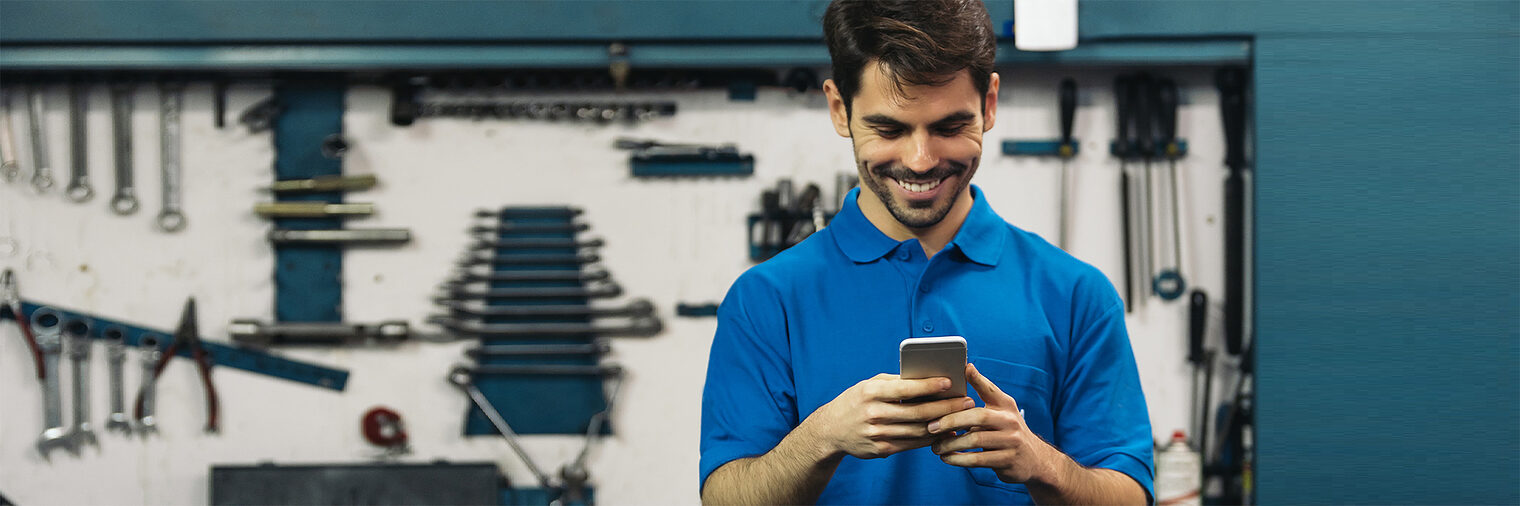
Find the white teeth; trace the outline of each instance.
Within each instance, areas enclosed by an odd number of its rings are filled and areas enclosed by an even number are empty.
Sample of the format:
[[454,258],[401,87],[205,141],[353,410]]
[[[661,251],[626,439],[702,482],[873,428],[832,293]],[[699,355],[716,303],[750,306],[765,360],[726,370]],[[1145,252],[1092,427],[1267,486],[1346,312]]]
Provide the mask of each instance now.
[[901,181],[897,181],[900,187],[901,187],[908,191],[918,193],[930,191],[939,185],[944,180],[937,180],[926,183],[906,183]]

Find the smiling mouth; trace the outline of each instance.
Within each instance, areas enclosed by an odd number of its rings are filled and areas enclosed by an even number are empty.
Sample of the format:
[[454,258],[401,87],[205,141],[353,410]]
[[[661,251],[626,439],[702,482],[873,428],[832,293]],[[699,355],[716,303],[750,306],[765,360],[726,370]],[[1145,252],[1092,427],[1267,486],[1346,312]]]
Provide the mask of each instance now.
[[934,190],[948,178],[949,177],[923,182],[907,182],[895,179],[893,180],[899,187],[908,192],[913,193],[926,193]]

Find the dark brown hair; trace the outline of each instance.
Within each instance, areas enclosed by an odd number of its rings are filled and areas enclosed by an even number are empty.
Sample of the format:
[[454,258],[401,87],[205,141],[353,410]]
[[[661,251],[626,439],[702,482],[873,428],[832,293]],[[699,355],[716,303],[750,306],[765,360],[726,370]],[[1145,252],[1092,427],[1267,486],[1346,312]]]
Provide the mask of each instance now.
[[996,41],[987,9],[980,0],[834,0],[824,15],[823,26],[832,61],[833,79],[841,94],[847,111],[858,92],[865,64],[877,60],[900,96],[909,85],[940,85],[950,82],[961,69],[968,69],[972,81],[985,99],[996,55]]

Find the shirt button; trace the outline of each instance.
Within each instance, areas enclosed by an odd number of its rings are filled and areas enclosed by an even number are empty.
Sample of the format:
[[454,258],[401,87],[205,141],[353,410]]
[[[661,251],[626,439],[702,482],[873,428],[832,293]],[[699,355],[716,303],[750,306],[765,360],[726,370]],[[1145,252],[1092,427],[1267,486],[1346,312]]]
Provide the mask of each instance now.
[[905,261],[910,259],[911,253],[905,250],[899,252],[898,257],[901,260]]
[[922,293],[926,293],[931,290],[930,289],[930,284],[928,283],[924,283],[919,286],[919,291]]
[[932,322],[926,320],[923,324],[922,328],[924,332],[932,332],[934,328]]

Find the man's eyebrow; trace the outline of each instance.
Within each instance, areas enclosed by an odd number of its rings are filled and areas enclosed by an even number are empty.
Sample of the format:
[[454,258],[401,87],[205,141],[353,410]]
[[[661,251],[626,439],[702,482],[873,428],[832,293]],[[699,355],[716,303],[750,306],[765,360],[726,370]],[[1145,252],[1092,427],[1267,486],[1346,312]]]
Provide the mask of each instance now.
[[891,117],[879,113],[877,114],[873,114],[862,117],[863,122],[876,125],[901,127],[905,127],[906,124]]
[[935,127],[939,127],[948,126],[957,123],[967,123],[975,120],[976,116],[972,113],[968,111],[961,111],[951,114],[935,122],[930,126]]
[[[930,127],[943,127],[958,123],[963,123],[975,121],[976,115],[968,111],[958,111],[932,123]],[[886,115],[877,113],[861,117],[863,122],[873,125],[896,127],[905,127],[908,125],[903,122]]]

